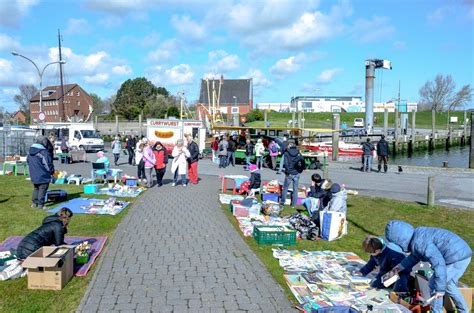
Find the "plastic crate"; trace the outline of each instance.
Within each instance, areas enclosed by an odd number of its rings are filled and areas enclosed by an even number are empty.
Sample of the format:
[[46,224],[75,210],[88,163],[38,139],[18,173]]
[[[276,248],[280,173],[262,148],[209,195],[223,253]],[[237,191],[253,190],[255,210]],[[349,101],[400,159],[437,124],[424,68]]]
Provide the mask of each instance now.
[[125,185],[128,186],[136,187],[138,184],[138,179],[135,179],[127,178],[125,182]]
[[94,184],[87,184],[89,185],[84,185],[84,194],[96,194],[98,190],[98,185]]
[[[253,236],[257,243],[263,245],[296,245],[296,231],[283,226],[254,226]],[[277,228],[282,230],[274,231],[264,231],[265,228]]]

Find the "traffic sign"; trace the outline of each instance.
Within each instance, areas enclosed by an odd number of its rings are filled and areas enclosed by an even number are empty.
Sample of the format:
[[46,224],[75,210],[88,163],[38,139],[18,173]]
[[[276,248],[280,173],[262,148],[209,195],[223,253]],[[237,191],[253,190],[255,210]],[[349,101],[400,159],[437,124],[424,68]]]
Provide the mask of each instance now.
[[43,112],[39,112],[38,117],[39,122],[44,122],[46,118],[46,114]]

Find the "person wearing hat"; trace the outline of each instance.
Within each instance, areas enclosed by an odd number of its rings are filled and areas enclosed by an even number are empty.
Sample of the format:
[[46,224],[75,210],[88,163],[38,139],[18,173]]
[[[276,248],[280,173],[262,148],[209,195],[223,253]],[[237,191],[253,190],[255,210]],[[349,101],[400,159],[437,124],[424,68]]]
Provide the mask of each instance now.
[[[336,183],[334,183],[330,185],[330,187],[326,190],[329,190],[330,194],[330,199],[328,204],[325,209],[326,210],[328,211],[339,212],[346,214],[347,212],[347,194],[346,190]],[[326,186],[322,186],[326,188],[328,187]]]
[[52,157],[46,148],[48,143],[50,143],[47,137],[41,136],[36,139],[36,143],[31,146],[27,157],[27,161],[31,182],[34,186],[32,197],[32,202],[31,207],[36,208],[45,209],[44,203],[45,201],[45,196],[53,175],[55,171]]
[[249,170],[251,174],[250,179],[250,183],[249,187],[250,191],[249,196],[254,196],[256,192],[260,193],[261,183],[261,176],[260,171],[257,166],[258,165],[252,164],[251,165],[250,163]]

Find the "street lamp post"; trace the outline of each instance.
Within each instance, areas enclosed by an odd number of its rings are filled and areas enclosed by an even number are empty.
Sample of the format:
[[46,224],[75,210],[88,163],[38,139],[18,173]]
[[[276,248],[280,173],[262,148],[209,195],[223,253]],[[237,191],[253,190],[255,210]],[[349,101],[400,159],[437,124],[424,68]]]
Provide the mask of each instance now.
[[12,51],[11,54],[15,56],[21,57],[31,62],[35,67],[39,76],[39,87],[40,85],[39,92],[39,112],[43,112],[42,103],[42,80],[45,69],[50,65],[55,64],[63,64],[67,63],[63,60],[62,60],[51,62],[45,65],[41,71],[34,61],[33,61],[29,58],[16,52],[17,51]]
[[[233,121],[232,123],[234,126],[238,126],[239,125],[238,122],[238,118],[236,118],[238,115],[238,113],[233,113],[231,109]],[[237,108],[237,97],[235,96],[233,96],[234,102],[234,108]],[[237,124],[236,122],[237,119]]]

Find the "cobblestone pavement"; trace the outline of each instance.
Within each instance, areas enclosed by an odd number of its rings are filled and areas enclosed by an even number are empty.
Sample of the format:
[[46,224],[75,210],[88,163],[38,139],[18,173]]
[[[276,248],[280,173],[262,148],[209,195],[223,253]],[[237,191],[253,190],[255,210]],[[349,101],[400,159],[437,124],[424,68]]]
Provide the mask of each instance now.
[[219,179],[211,176],[201,176],[202,179],[198,185],[172,187],[168,180],[162,188],[154,187],[146,192],[134,205],[118,227],[112,240],[105,252],[78,310],[80,312],[112,311],[139,312],[292,312],[291,304],[280,286],[275,281],[229,222],[218,204]]

